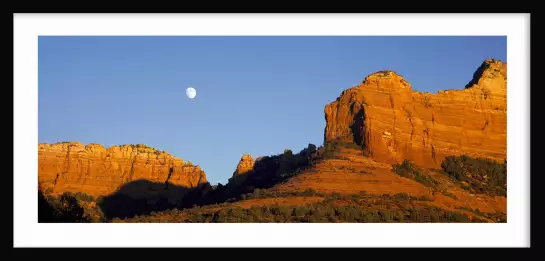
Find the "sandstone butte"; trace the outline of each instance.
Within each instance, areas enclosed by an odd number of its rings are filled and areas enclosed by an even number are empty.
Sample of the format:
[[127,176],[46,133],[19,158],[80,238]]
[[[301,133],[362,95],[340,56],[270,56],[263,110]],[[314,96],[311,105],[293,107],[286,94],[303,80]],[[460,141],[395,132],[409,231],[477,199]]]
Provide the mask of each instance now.
[[252,171],[254,167],[255,161],[252,156],[248,154],[244,154],[241,158],[232,177],[234,177],[242,175],[247,174]]
[[445,156],[465,154],[474,157],[483,157],[502,161],[506,160],[507,80],[507,63],[492,59],[486,59],[475,72],[472,80],[462,89],[438,91],[436,94],[413,91],[412,86],[397,73],[390,71],[384,71],[371,74],[359,85],[346,90],[333,102],[324,108],[326,122],[324,142],[339,141],[356,143],[377,162],[396,163],[408,159],[421,166],[431,168],[438,168]]
[[[302,191],[312,189],[324,193],[356,194],[362,191],[377,195],[403,193],[418,197],[426,196],[432,200],[424,204],[454,211],[465,209],[476,209],[488,213],[507,212],[507,198],[502,196],[490,196],[482,194],[472,194],[440,172],[432,169],[438,169],[445,156],[466,154],[475,157],[483,157],[502,161],[506,160],[506,63],[494,60],[485,60],[475,72],[472,79],[466,86],[456,90],[439,91],[437,94],[414,92],[411,85],[395,72],[387,71],[370,74],[359,86],[345,90],[336,100],[325,107],[326,126],[324,136],[325,145],[338,142],[360,144],[359,149],[349,146],[336,146],[336,157],[319,161],[315,165],[273,188],[278,191]],[[412,179],[404,178],[392,171],[392,164],[401,162],[407,158],[421,167],[428,168],[422,172],[441,183],[435,188],[429,187]]]
[[98,144],[91,144],[85,145],[80,142],[63,142],[54,144],[38,144],[38,172],[39,182],[43,190],[49,190],[53,193],[74,192],[80,192],[96,196],[105,196],[115,192],[125,184],[138,180],[146,180],[150,182],[163,184],[167,183],[182,187],[193,188],[201,184],[207,183],[205,172],[198,166],[193,166],[190,162],[186,162],[165,152],[159,151],[141,144],[137,145],[129,145],[113,146],[106,148]]

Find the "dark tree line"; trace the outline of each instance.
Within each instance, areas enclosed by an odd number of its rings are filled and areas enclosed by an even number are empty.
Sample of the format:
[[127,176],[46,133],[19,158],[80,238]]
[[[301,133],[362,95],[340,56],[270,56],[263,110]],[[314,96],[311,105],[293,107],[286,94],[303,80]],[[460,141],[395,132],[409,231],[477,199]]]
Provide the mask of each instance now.
[[89,221],[84,214],[84,208],[80,205],[76,196],[71,193],[65,193],[57,197],[53,196],[46,196],[39,188],[38,193],[38,222],[43,223],[66,223],[89,222]]
[[507,164],[506,160],[502,163],[490,159],[482,158],[473,158],[466,155],[460,156],[449,156],[444,159],[441,166],[446,174],[455,180],[462,183],[463,188],[472,192],[486,194],[490,195],[507,196]]

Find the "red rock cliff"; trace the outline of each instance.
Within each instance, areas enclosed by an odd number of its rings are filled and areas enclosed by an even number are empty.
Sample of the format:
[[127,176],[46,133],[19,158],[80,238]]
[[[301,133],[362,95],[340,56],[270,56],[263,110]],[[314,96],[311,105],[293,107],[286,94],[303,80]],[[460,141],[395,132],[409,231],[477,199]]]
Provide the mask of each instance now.
[[235,177],[241,175],[247,174],[252,171],[254,167],[255,161],[252,156],[248,154],[244,154],[241,158],[232,177]]
[[39,183],[46,189],[52,189],[54,193],[61,193],[66,191],[75,192],[80,192],[92,195],[105,195],[113,193],[123,185],[133,181],[143,179],[151,182],[164,183],[168,181],[169,184],[191,188],[207,182],[205,172],[198,166],[194,166],[189,162],[184,161],[167,153],[158,151],[144,145],[125,145],[106,148],[98,144],[90,144],[86,146],[79,142],[64,142],[53,144],[39,144],[38,149],[39,158],[38,167]]
[[412,86],[399,75],[390,71],[378,72],[370,75],[358,86],[343,91],[339,98],[325,107],[326,126],[325,131],[325,143],[335,140],[359,143],[375,160],[392,163],[408,159],[420,165],[430,167],[438,167],[445,156],[465,154],[476,157],[485,157],[503,161],[506,157],[506,131],[507,109],[506,98],[507,64],[500,61],[489,59],[481,64],[466,87],[459,90],[440,91],[436,94],[416,92],[412,90]]

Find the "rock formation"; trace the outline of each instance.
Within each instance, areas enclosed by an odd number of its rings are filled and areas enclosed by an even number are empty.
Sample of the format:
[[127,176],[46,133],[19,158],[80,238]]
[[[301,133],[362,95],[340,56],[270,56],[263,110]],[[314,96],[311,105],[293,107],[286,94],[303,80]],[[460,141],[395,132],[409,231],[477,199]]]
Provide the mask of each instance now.
[[241,158],[232,177],[235,177],[239,175],[247,174],[252,171],[254,166],[255,162],[252,156],[248,154],[244,154]]
[[440,91],[436,94],[416,92],[412,90],[412,86],[399,75],[391,71],[383,71],[371,74],[358,86],[345,90],[336,100],[325,107],[326,124],[324,142],[352,142],[361,146],[365,154],[379,161],[389,163],[400,162],[406,158],[420,165],[432,168],[439,167],[444,156],[465,154],[475,157],[485,157],[502,161],[506,159],[506,131],[507,109],[506,98],[507,64],[497,60],[487,59],[475,72],[472,79],[463,89]]
[[43,189],[54,193],[71,192],[80,192],[92,195],[107,195],[115,192],[124,185],[134,181],[141,180],[152,182],[166,188],[171,184],[180,187],[194,188],[201,184],[207,183],[206,176],[203,170],[198,166],[193,166],[190,162],[186,162],[165,152],[159,151],[141,144],[137,145],[125,145],[106,148],[98,144],[91,144],[85,145],[79,142],[64,142],[53,144],[39,144],[38,149],[38,173],[39,181]]

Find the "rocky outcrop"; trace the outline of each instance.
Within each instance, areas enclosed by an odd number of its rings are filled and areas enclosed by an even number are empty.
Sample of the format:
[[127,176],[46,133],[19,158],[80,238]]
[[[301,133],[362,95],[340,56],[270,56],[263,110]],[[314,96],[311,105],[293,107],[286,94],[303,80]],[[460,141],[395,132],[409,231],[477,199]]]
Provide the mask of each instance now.
[[193,166],[190,162],[186,162],[165,152],[159,151],[141,144],[137,145],[125,145],[106,148],[98,144],[91,144],[85,145],[79,142],[64,142],[53,144],[38,144],[38,175],[40,184],[44,189],[54,193],[71,192],[80,192],[92,195],[107,195],[115,192],[123,186],[134,181],[143,180],[158,184],[165,184],[165,189],[171,184],[175,187],[195,188],[200,184],[207,183],[206,176],[203,170],[198,166]]
[[463,89],[440,91],[436,94],[412,91],[412,86],[397,73],[390,71],[383,71],[371,74],[358,86],[345,90],[336,100],[325,107],[326,126],[325,131],[325,143],[338,142],[347,142],[359,144],[366,154],[379,161],[393,163],[408,159],[420,165],[430,167],[438,167],[445,156],[466,154],[475,157],[484,157],[504,161],[506,157],[506,131],[507,109],[506,96],[507,64],[497,60],[488,59],[476,70],[471,81]]
[[252,171],[254,167],[255,161],[252,156],[248,154],[244,154],[241,158],[232,177],[235,177],[240,175],[247,174]]
[[318,147],[310,143],[308,146],[295,155],[291,149],[285,149],[282,154],[266,156],[261,156],[254,160],[250,155],[243,155],[237,166],[235,171],[226,186],[224,195],[228,198],[246,193],[250,193],[256,188],[269,188],[291,176],[302,169],[309,167],[315,159],[319,157]]

